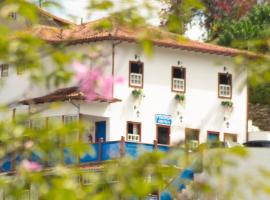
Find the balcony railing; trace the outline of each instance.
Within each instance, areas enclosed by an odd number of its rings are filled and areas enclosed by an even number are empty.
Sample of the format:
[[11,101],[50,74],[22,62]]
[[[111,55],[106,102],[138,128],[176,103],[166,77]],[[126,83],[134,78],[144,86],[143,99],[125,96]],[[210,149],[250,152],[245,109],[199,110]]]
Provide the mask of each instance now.
[[[89,151],[94,153],[86,153],[82,156],[74,155],[68,147],[64,148],[63,153],[63,163],[66,165],[85,165],[93,163],[97,163],[115,159],[126,156],[133,158],[137,158],[137,157],[145,152],[151,152],[155,150],[165,152],[169,151],[170,147],[164,145],[160,145],[155,142],[155,140],[153,144],[149,144],[127,141],[126,142],[123,136],[120,141],[112,141],[104,142],[103,143],[101,139],[98,143],[89,144]],[[22,159],[21,155],[14,156],[10,154],[6,156],[3,162],[0,163],[0,172],[11,172],[16,170],[16,166],[20,163]],[[32,153],[30,160],[37,162],[44,166],[48,166],[48,167],[52,166],[57,162],[53,155],[49,156],[51,158],[46,164],[37,153]]]
[[219,96],[222,97],[230,97],[231,95],[231,86],[230,85],[220,84],[219,87]]
[[130,134],[126,135],[128,136],[127,140],[130,141],[135,142],[139,142],[140,135],[136,134]]

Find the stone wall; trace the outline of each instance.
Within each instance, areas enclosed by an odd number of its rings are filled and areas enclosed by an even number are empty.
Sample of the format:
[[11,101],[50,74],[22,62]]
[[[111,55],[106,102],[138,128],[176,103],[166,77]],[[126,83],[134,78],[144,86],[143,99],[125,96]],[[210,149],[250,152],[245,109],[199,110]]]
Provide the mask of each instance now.
[[257,126],[262,130],[266,131],[270,131],[270,105],[254,104],[249,104],[249,118],[253,121],[253,125]]

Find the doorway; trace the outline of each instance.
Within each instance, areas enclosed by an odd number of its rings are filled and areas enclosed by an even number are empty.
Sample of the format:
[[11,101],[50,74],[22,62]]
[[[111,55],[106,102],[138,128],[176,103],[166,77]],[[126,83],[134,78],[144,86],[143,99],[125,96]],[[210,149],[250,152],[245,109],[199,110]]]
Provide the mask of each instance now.
[[157,142],[158,144],[169,145],[170,143],[170,126],[158,125],[157,126],[157,134],[156,132]]

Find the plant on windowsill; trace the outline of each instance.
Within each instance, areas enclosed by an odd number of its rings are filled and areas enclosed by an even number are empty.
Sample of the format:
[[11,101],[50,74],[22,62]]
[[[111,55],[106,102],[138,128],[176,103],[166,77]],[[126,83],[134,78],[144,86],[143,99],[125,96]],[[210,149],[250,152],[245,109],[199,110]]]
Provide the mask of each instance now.
[[222,101],[221,104],[223,107],[228,108],[232,108],[233,106],[233,102],[231,101]]
[[222,100],[221,105],[224,107],[225,111],[230,112],[232,112],[233,108],[233,102],[231,101],[223,101]]
[[132,92],[133,97],[136,99],[142,96],[143,96],[143,91],[140,89],[134,89]]
[[183,94],[176,94],[175,96],[175,100],[181,104],[183,104],[185,100],[185,95]]

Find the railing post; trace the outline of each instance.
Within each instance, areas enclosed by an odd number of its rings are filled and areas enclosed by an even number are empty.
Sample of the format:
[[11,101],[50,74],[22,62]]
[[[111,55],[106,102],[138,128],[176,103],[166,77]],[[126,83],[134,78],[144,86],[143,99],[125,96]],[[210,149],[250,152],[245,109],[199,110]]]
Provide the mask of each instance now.
[[98,143],[98,161],[101,161],[102,159],[102,148],[103,138],[99,138]]
[[120,150],[119,148],[120,153],[120,157],[124,157],[125,153],[125,137],[123,136],[121,136],[120,145]]
[[16,151],[12,153],[11,156],[11,170],[14,171],[16,170]]
[[157,140],[155,140],[153,141],[154,145],[154,150],[157,150],[158,149],[158,145]]

